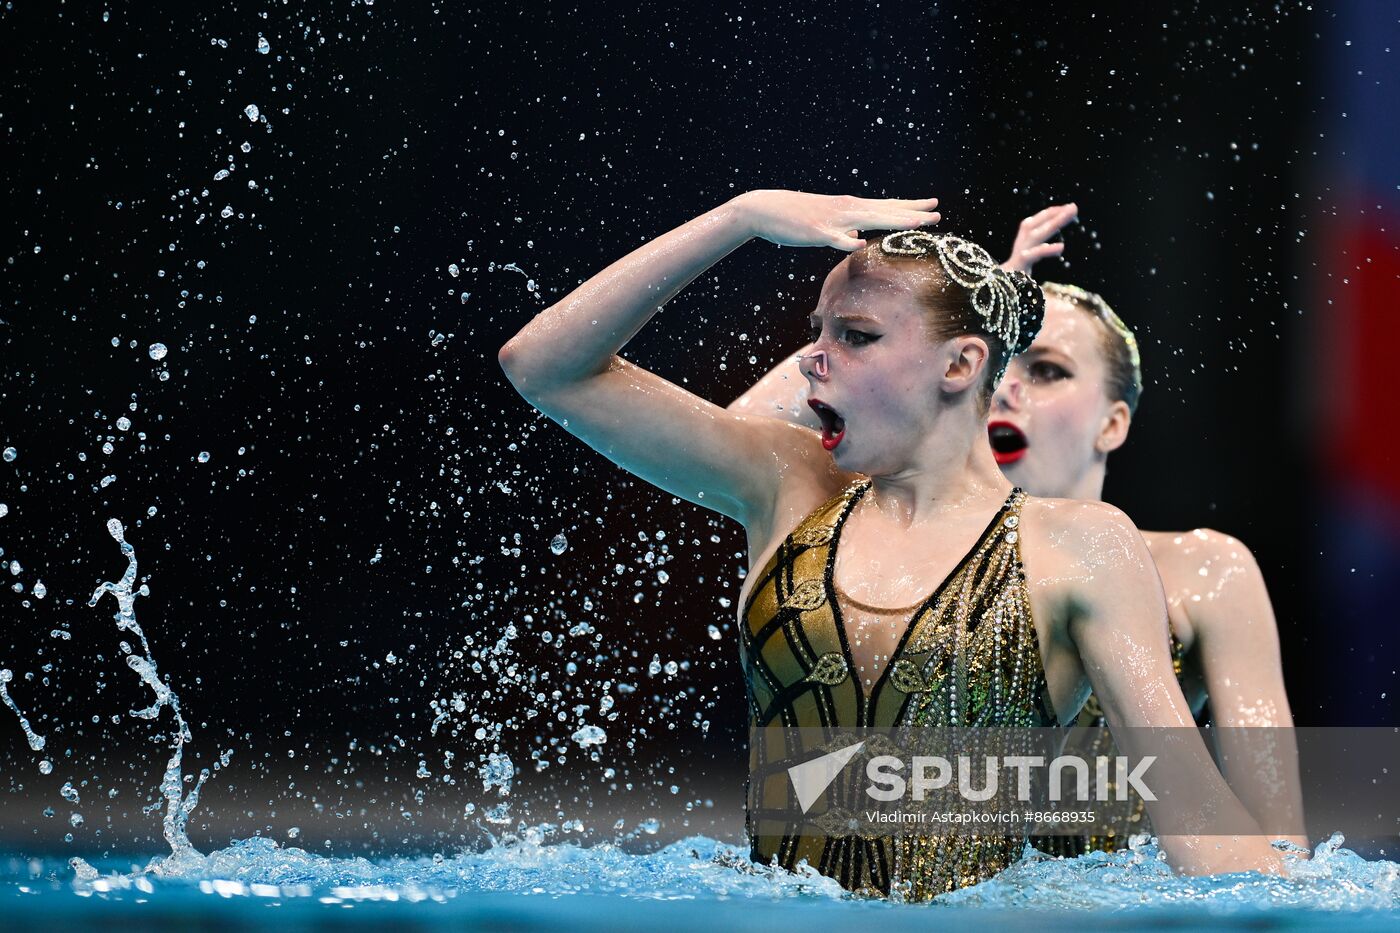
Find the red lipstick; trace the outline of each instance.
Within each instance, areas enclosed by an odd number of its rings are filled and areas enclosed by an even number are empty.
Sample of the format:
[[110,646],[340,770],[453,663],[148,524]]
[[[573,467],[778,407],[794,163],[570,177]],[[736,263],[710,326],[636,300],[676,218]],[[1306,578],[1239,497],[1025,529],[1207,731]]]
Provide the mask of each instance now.
[[1024,457],[1028,449],[1028,439],[1019,427],[1007,421],[993,421],[988,424],[988,437],[993,450],[995,460],[1000,466],[1016,463]]
[[830,406],[816,398],[809,398],[808,404],[822,421],[822,446],[828,451],[833,451],[843,440],[845,433],[845,423],[843,418]]

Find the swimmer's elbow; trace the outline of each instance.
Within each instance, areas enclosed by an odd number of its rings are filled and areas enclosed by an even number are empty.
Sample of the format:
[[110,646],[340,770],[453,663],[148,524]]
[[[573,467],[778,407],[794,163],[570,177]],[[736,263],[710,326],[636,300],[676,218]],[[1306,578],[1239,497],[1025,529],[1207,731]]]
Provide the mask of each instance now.
[[503,345],[498,352],[497,357],[498,363],[507,379],[521,394],[525,396],[525,386],[528,380],[524,374],[520,351],[514,337]]
[[509,382],[528,400],[532,400],[549,389],[546,369],[532,359],[538,354],[531,353],[529,348],[523,345],[518,334],[501,347],[497,355],[498,363]]
[[500,348],[497,354],[497,361],[507,379],[522,397],[536,407],[549,413],[546,406],[585,383],[618,369],[625,362],[614,353],[600,364],[582,367],[563,356],[544,347],[532,345],[529,339],[517,335]]
[[519,351],[514,337],[499,349],[497,356],[498,363],[506,376],[513,382],[515,381],[513,374],[519,366]]

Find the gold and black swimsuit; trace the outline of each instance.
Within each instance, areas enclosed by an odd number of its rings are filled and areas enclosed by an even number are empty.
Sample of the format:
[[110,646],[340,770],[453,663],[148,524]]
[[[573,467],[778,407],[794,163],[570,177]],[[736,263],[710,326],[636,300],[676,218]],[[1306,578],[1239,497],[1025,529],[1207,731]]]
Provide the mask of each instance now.
[[842,617],[845,600],[832,579],[841,529],[871,481],[857,481],[806,517],[762,568],[744,608],[741,649],[753,738],[750,751],[751,790],[747,824],[754,861],[794,869],[802,861],[851,890],[887,896],[894,886],[908,899],[921,900],[989,878],[1016,860],[1024,848],[1025,836],[928,834],[878,837],[802,834],[790,815],[787,777],[780,765],[785,749],[768,747],[766,726],[843,728],[919,726],[1055,726],[1019,548],[1021,511],[1026,495],[1014,489],[962,562],[934,592],[917,606],[881,675],[867,696],[851,653]]

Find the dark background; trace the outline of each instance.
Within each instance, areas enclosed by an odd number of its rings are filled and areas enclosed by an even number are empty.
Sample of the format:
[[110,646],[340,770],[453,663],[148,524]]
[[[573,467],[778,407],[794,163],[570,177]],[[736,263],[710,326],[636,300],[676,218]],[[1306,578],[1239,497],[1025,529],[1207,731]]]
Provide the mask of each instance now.
[[[532,315],[628,249],[751,187],[942,199],[943,225],[1005,253],[1019,218],[1064,199],[1081,205],[1065,258],[1036,272],[1101,291],[1140,333],[1147,386],[1129,445],[1113,457],[1106,496],[1148,530],[1214,526],[1252,546],[1275,598],[1292,707],[1299,725],[1395,725],[1397,643],[1392,599],[1400,510],[1389,397],[1333,391],[1359,370],[1386,381],[1385,357],[1347,350],[1337,322],[1395,319],[1393,124],[1395,10],[1384,4],[1103,5],[722,3],[683,7],[531,4],[487,8],[355,2],[193,11],[185,4],[85,8],[19,3],[0,11],[3,254],[0,270],[0,443],[19,452],[0,468],[0,548],[21,566],[0,594],[0,663],[16,672],[9,691],[49,744],[33,754],[9,711],[0,711],[1,838],[22,850],[159,851],[155,790],[170,726],[129,716],[150,699],[122,659],[113,601],[87,606],[93,588],[125,567],[103,523],[121,518],[151,590],[136,612],[192,726],[197,767],[233,750],[191,823],[201,847],[260,832],[319,851],[403,852],[470,844],[524,822],[580,820],[589,838],[624,833],[740,832],[745,720],[733,625],[744,541],[738,528],[632,480],[526,406],[500,375],[494,353]],[[627,348],[628,357],[723,403],[803,340],[804,320],[837,253],[750,244],[699,280]],[[493,751],[509,754],[517,771],[511,796],[484,791],[479,767]],[[1351,423],[1373,468],[1357,481],[1330,431]],[[607,729],[603,746],[581,750],[569,737],[586,723]]]

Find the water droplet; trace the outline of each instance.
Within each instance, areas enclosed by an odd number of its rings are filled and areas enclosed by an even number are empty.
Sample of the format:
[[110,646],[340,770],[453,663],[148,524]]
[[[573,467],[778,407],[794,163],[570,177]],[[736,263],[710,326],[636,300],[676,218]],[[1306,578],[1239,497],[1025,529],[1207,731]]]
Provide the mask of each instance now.
[[126,431],[130,429],[131,425],[131,421],[125,416],[120,416],[116,422],[116,427],[121,431]]
[[167,355],[168,351],[167,347],[162,343],[154,343],[149,346],[148,351],[149,357],[153,360],[159,361]]
[[9,509],[8,505],[4,503],[0,503],[0,518],[4,517],[9,514]]
[[46,597],[48,590],[41,580],[37,580],[32,591],[34,596],[39,599],[42,599]]
[[51,773],[53,769],[51,761],[44,759],[39,762],[38,769],[41,774],[47,775]]
[[509,755],[491,752],[487,762],[480,771],[483,782],[483,789],[488,790],[496,786],[500,795],[505,795],[510,792],[515,770]]
[[270,44],[264,36],[258,35],[256,51],[260,54],[267,55],[270,51]]
[[244,112],[248,119],[255,122],[259,119],[260,113],[259,108],[253,104],[249,104],[244,108]]
[[4,448],[2,456],[5,462],[12,462],[17,459],[18,453],[16,449],[13,446]]
[[455,278],[460,275],[460,267],[455,263],[451,263],[447,268],[447,270],[451,276]]
[[210,461],[211,456],[209,452],[205,451],[201,451],[197,456],[197,460],[201,463],[206,463]]
[[574,732],[571,737],[573,741],[582,747],[597,746],[605,743],[607,738],[605,731],[600,727],[593,725],[586,725]]
[[550,550],[555,555],[561,555],[568,549],[568,542],[566,537],[562,532],[554,536],[550,542]]

